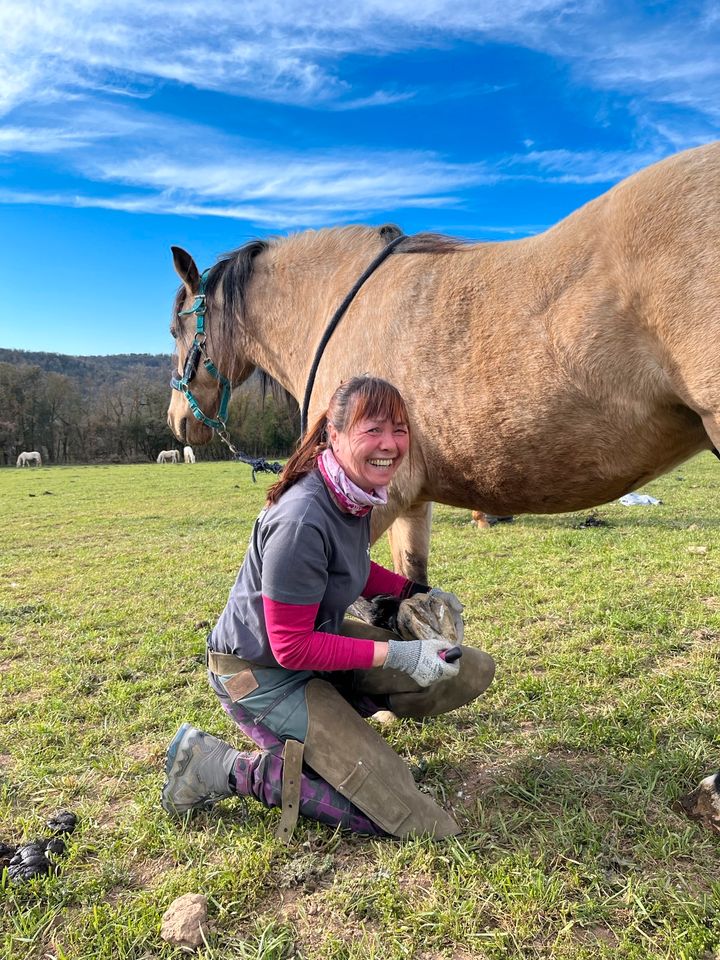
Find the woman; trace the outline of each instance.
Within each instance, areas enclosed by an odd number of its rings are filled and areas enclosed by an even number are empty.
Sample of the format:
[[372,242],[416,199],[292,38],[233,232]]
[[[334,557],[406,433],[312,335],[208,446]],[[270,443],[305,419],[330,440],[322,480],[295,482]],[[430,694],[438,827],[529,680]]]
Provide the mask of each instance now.
[[280,834],[289,837],[298,813],[367,834],[409,835],[428,832],[440,837],[459,831],[454,821],[426,795],[417,791],[406,764],[362,718],[386,707],[403,716],[432,716],[473,699],[491,682],[495,665],[485,653],[467,648],[460,662],[448,663],[439,655],[449,645],[440,640],[404,641],[387,631],[345,618],[345,611],[357,598],[391,594],[399,599],[431,590],[370,562],[370,511],[387,500],[387,487],[410,449],[408,409],[396,388],[382,380],[367,376],[350,379],[336,390],[324,415],[317,421],[268,493],[267,502],[254,527],[247,553],[225,608],[208,640],[209,681],[229,716],[261,749],[245,753],[184,723],[169,746],[161,804],[168,813],[181,814],[231,795],[253,796],[268,806],[283,806]]

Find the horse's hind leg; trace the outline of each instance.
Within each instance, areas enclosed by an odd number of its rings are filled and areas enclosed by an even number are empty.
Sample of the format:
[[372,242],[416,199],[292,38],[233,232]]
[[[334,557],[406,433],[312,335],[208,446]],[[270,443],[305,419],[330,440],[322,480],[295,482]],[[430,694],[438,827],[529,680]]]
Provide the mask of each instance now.
[[402,574],[412,580],[426,584],[432,515],[432,502],[420,502],[415,504],[396,518],[388,532],[395,571]]

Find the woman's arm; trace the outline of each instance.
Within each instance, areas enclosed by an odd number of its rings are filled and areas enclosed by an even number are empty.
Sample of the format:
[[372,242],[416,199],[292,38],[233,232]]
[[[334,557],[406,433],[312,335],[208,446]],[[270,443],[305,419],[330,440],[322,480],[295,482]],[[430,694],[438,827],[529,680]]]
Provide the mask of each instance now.
[[387,656],[388,644],[383,642],[347,637],[338,634],[316,631],[314,625],[320,603],[304,605],[280,603],[262,595],[266,628],[272,651],[280,666],[292,670],[307,670],[332,671],[369,668],[383,665]]
[[430,587],[416,582],[393,572],[372,561],[371,560],[369,577],[361,593],[362,598],[371,599],[379,595],[389,595],[404,599],[417,593],[424,593],[429,591]]

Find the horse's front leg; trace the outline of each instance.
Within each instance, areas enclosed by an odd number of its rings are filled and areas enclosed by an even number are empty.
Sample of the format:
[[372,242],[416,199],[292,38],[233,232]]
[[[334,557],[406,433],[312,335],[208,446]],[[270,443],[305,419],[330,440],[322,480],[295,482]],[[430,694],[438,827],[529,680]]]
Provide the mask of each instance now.
[[[386,506],[374,509],[371,521],[371,542],[375,543],[387,529],[393,560],[394,570],[410,579],[427,584],[427,565],[429,550],[432,506],[432,502],[421,502],[403,510],[400,504],[394,503],[391,497]],[[370,601],[359,598],[348,611],[355,616],[369,623],[374,623]]]
[[388,530],[388,536],[392,553],[395,571],[402,574],[412,580],[427,584],[427,576],[432,514],[432,503],[428,501],[416,503],[398,515]]

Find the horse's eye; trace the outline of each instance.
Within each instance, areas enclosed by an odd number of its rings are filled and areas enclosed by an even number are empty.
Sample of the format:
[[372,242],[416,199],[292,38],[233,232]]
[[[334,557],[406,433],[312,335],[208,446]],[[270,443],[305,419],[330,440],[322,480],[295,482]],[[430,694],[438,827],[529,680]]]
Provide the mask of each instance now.
[[170,335],[175,339],[177,339],[177,329],[174,323],[170,325]]

